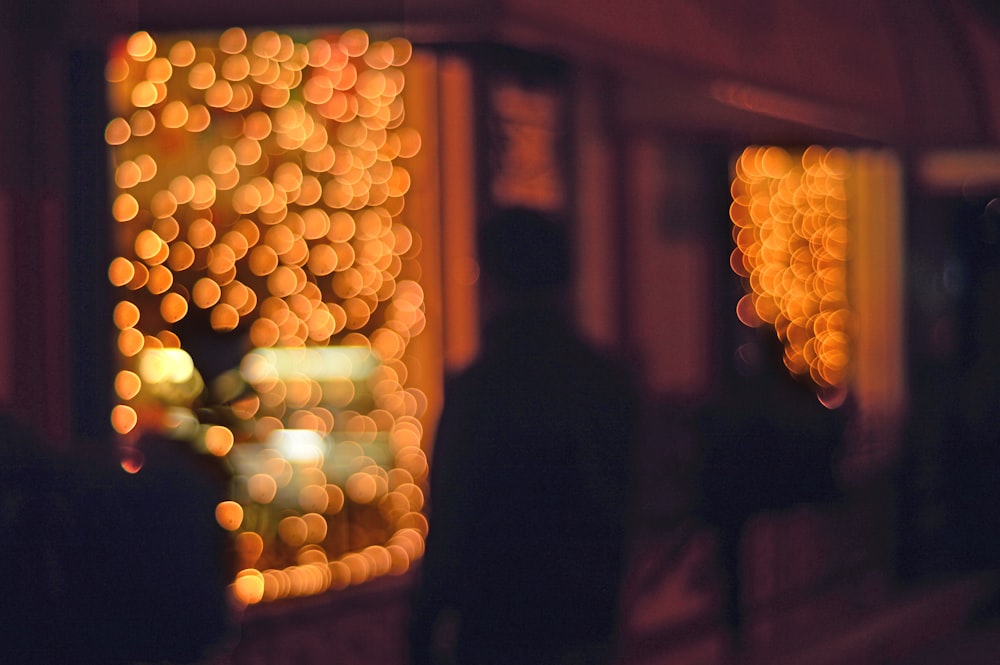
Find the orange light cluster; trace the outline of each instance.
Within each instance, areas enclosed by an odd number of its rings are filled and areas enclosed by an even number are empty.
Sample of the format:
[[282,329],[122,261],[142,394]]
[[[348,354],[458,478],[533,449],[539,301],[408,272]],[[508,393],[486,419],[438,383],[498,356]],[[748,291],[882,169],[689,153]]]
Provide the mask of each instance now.
[[[405,123],[403,89],[412,47],[405,39],[376,40],[358,28],[305,39],[268,30],[228,29],[223,34],[158,38],[142,30],[112,46],[106,68],[111,117],[104,134],[111,153],[116,249],[107,277],[122,292],[114,313],[120,359],[111,425],[129,442],[148,430],[165,431],[227,461],[235,470],[233,500],[220,504],[215,517],[234,534],[241,568],[232,589],[246,603],[314,593],[404,569],[423,552],[422,482],[428,466],[420,446],[425,395],[408,384],[407,347],[425,325],[419,262],[420,239],[407,222],[403,204],[412,179],[404,163],[420,151],[421,135]],[[233,332],[251,349],[361,349],[377,363],[364,377],[310,377],[307,364],[298,376],[275,374],[250,380],[236,366],[208,385],[187,350],[199,337]],[[312,433],[325,444],[325,453],[309,459],[293,458],[273,440],[282,433]],[[217,423],[200,422],[192,405],[215,406]],[[181,327],[194,311],[205,313],[204,331]],[[130,456],[130,471],[142,467]]]
[[731,211],[735,248],[731,257],[731,268],[746,281],[747,293],[737,305],[738,317],[747,325],[755,327],[765,323],[773,325],[785,348],[784,361],[790,372],[809,377],[820,389],[843,388],[848,378],[851,355],[851,313],[847,297],[847,263],[849,246],[846,183],[851,161],[846,151],[813,146],[794,155],[780,147],[748,147],[735,162]]

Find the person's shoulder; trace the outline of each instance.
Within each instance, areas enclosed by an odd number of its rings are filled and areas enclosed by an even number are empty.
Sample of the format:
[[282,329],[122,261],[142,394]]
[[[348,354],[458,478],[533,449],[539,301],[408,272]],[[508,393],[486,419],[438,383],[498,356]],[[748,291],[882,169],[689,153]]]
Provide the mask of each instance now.
[[496,374],[495,363],[491,363],[480,357],[464,367],[446,376],[444,382],[444,391],[446,399],[453,401],[459,398],[472,396],[491,385],[493,381],[492,377]]

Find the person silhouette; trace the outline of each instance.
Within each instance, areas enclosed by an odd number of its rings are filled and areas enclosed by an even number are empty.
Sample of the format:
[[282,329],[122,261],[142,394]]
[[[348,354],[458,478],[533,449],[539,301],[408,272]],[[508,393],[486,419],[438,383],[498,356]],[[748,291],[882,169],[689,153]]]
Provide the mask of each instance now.
[[429,505],[430,532],[414,599],[410,638],[412,665],[441,662],[441,633],[453,635],[445,661],[471,665],[506,664],[608,663],[613,651],[619,590],[625,551],[630,450],[635,440],[639,400],[628,371],[583,341],[569,324],[564,302],[571,275],[570,249],[564,225],[533,210],[513,209],[502,211],[482,227],[477,237],[485,324],[483,348],[475,362],[449,383],[432,453]]
[[728,385],[723,399],[708,406],[700,416],[699,429],[703,444],[702,493],[701,517],[716,530],[724,619],[732,647],[738,650],[745,646],[744,587],[741,572],[742,543],[747,525],[756,514],[789,510],[799,505],[833,503],[841,494],[835,471],[847,428],[847,407],[827,408],[818,398],[817,391],[802,378],[790,374],[783,361],[784,345],[769,324],[753,329],[751,338],[741,345],[736,357],[740,377]]

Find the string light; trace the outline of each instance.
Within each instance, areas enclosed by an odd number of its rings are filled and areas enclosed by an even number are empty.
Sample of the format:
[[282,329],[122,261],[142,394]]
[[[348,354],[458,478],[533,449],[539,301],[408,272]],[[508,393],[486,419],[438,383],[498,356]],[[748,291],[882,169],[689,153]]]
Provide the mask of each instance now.
[[[216,520],[233,533],[240,569],[231,588],[244,604],[310,594],[404,571],[422,554],[427,522],[419,518],[428,463],[421,448],[423,393],[406,383],[407,345],[424,326],[416,236],[401,214],[413,179],[403,163],[419,151],[420,135],[405,123],[402,92],[412,47],[405,39],[373,40],[365,31],[353,29],[303,42],[274,30],[251,32],[235,26],[218,35],[159,37],[140,30],[113,48],[105,69],[112,115],[104,134],[112,156],[117,253],[108,270],[109,281],[124,292],[114,311],[120,350],[112,424],[131,443],[141,431],[161,429],[209,454],[228,459],[236,470],[231,498],[217,506]],[[251,346],[276,355],[246,355],[241,377],[236,368],[207,384],[197,363],[213,360],[187,354],[206,337],[231,331],[244,335]],[[232,418],[225,424],[199,424],[191,405],[213,401]],[[207,329],[187,332],[186,321],[204,310]],[[190,364],[191,371],[173,372],[173,363]]]
[[850,166],[849,155],[840,149],[827,150],[814,145],[796,156],[779,147],[748,147],[735,162],[731,210],[735,248],[731,258],[732,269],[743,278],[748,290],[736,307],[740,320],[751,327],[770,323],[783,343],[785,364],[792,373],[807,377],[820,388],[841,388],[846,384],[850,370],[851,312],[847,299],[847,267],[848,237],[846,180]]

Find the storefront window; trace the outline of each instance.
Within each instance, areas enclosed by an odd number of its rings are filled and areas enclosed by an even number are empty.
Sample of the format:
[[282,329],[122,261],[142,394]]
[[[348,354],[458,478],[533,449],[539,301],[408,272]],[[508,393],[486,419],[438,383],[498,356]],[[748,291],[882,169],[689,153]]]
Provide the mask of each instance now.
[[731,269],[742,278],[747,292],[736,306],[739,319],[748,326],[770,325],[784,346],[784,361],[788,371],[811,382],[826,405],[835,409],[849,395],[853,395],[861,420],[853,458],[866,467],[884,461],[896,447],[896,435],[903,408],[902,223],[901,170],[897,158],[885,151],[831,149],[815,146],[796,151],[773,146],[751,146],[734,161],[730,212],[734,245]]
[[407,121],[404,89],[413,48],[404,38],[377,38],[360,29],[300,34],[233,28],[219,34],[156,36],[140,31],[112,46],[106,68],[110,117],[105,133],[110,155],[115,254],[107,274],[116,289],[117,371],[111,423],[120,436],[123,468],[142,473],[142,439],[153,434],[222,461],[231,474],[231,498],[217,506],[218,523],[233,533],[238,562],[233,593],[245,604],[311,594],[406,570],[422,553],[426,528],[421,487],[428,467],[422,444],[428,397],[412,369],[411,343],[427,324],[420,258],[421,236],[405,214],[413,160],[421,150],[422,134]]

